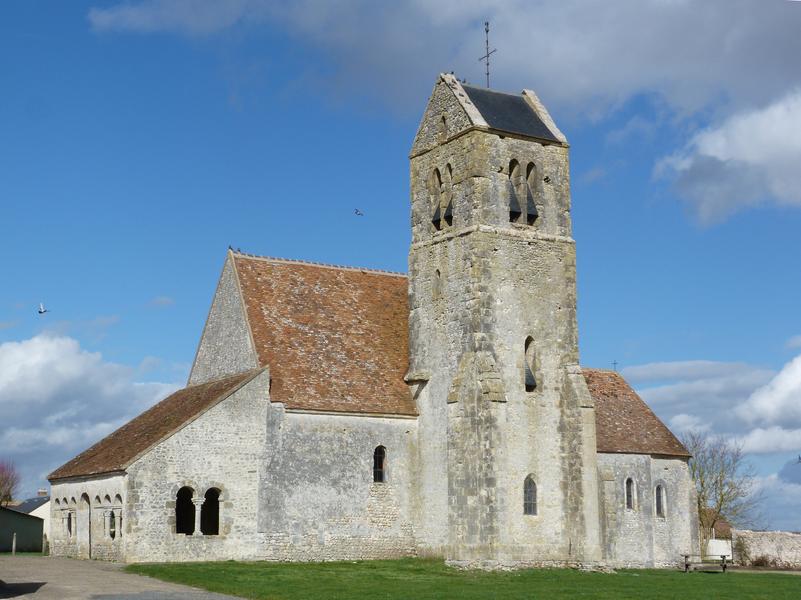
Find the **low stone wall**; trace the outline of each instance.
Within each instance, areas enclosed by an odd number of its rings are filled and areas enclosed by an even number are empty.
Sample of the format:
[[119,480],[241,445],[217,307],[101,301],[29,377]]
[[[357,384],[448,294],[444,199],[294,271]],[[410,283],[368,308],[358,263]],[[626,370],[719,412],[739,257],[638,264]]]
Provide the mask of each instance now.
[[773,531],[732,530],[733,546],[738,548],[738,540],[742,540],[746,546],[750,564],[766,562],[763,566],[774,566],[780,568],[801,568],[801,533]]

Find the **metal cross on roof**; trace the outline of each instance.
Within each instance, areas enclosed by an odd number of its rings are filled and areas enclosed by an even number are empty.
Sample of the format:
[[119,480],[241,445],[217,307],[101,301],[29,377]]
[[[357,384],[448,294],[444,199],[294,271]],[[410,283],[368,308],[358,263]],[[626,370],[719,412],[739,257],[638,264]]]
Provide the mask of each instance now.
[[488,20],[485,24],[485,32],[486,54],[478,59],[480,61],[485,61],[486,67],[486,80],[487,88],[490,88],[489,73],[490,62],[489,59],[490,55],[496,52],[496,48],[490,51],[489,46],[489,40],[488,36],[489,32],[489,23]]

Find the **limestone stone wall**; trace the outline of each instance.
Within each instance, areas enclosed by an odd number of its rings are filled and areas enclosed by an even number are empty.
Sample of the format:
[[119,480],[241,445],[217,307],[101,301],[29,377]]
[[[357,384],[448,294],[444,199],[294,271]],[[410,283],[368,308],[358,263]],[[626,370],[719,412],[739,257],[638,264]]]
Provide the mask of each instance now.
[[[242,559],[260,558],[261,538],[257,531],[259,477],[266,443],[266,421],[269,404],[269,373],[265,371],[233,394],[191,422],[141,457],[128,468],[127,524],[125,532],[131,542],[126,545],[126,559],[130,562]],[[197,513],[206,492],[211,488],[220,489],[219,520],[219,535],[203,535],[197,526],[193,535],[176,533],[175,505],[178,490],[185,485],[193,489]]]
[[[598,464],[602,498],[602,522],[604,537],[604,551],[606,562],[616,566],[674,566],[681,561],[684,554],[698,555],[699,549],[694,491],[684,459],[654,458],[647,455],[621,454],[598,454]],[[657,484],[665,488],[665,517],[656,516],[655,491]],[[634,508],[627,509],[625,487],[628,477],[635,482]]]
[[225,263],[196,354],[188,384],[192,385],[202,383],[255,368],[259,366],[250,336],[232,258],[229,254]]
[[[421,547],[463,562],[489,556],[501,562],[600,560],[594,410],[578,367],[575,284],[575,251],[570,229],[570,202],[567,146],[542,143],[478,130],[462,131],[466,112],[448,98],[447,84],[440,81],[418,132],[411,162],[412,242],[409,259],[411,372],[428,381],[418,388],[419,439],[420,504],[428,508],[421,516]],[[510,162],[514,159],[524,166],[533,161],[538,170],[533,192],[539,217],[533,226],[509,223]],[[441,172],[453,206],[453,222],[437,232],[430,221],[440,193],[431,186],[433,170]],[[522,482],[529,473],[537,480],[539,509],[537,516],[523,516]],[[524,382],[524,344],[529,335],[534,339],[536,390],[527,393]],[[441,133],[441,113],[461,134]]]
[[[390,558],[415,554],[416,547],[412,512],[425,509],[413,505],[414,496],[417,419],[286,412],[281,404],[272,404],[268,422],[268,444],[263,471],[260,499],[259,530],[264,536],[263,558],[270,560],[330,560]],[[376,446],[386,447],[386,481],[377,483],[373,481],[373,457]]]
[[125,531],[128,515],[126,508],[126,483],[124,474],[98,476],[94,478],[80,478],[58,481],[52,484],[50,505],[51,513],[50,549],[51,555],[109,560],[119,560],[123,558],[126,539]]
[[746,546],[750,561],[763,557],[767,558],[772,567],[801,569],[801,532],[732,530],[732,546],[737,549],[739,539],[744,541]]

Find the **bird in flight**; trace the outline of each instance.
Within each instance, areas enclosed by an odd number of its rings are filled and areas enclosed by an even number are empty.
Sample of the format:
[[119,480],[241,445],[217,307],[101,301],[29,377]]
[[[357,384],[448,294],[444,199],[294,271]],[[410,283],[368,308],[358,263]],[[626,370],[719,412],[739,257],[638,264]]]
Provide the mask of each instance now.
[[354,214],[358,216],[364,216],[364,214],[360,209],[356,208],[354,210]]
[[44,307],[43,303],[40,302],[38,310],[38,314],[42,315],[50,311]]

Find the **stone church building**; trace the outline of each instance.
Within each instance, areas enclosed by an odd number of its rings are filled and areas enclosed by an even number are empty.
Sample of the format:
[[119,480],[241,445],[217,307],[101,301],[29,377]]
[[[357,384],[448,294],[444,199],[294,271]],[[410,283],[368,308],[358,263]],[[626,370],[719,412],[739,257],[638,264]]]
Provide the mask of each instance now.
[[699,553],[695,493],[688,471],[688,452],[618,373],[579,367],[575,247],[571,232],[568,143],[534,93],[507,94],[462,84],[450,74],[439,76],[411,149],[411,240],[408,275],[269,258],[228,251],[187,385],[52,473],[52,554],[128,561],[263,560],[305,561],[435,555],[463,565],[675,565],[684,553]]

